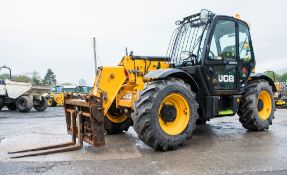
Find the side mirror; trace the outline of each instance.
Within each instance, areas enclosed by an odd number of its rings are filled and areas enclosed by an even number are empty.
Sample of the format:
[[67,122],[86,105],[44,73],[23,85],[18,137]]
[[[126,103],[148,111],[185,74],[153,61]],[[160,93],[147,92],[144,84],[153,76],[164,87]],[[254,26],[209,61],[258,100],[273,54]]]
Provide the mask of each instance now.
[[209,15],[209,11],[206,9],[202,9],[200,15],[200,21],[206,23],[208,20]]
[[191,52],[187,51],[182,51],[180,55],[180,59],[183,60],[185,60],[191,57],[192,56]]

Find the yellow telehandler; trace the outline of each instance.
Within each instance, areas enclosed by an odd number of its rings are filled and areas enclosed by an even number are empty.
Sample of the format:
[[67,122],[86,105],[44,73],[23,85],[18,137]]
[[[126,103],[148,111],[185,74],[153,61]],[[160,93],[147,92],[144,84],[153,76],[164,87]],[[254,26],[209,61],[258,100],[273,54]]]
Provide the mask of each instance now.
[[[127,130],[131,125],[142,141],[157,150],[167,151],[176,149],[191,137],[197,123],[203,124],[212,118],[218,117],[239,115],[239,120],[245,128],[251,131],[262,131],[269,128],[274,117],[274,103],[273,94],[276,90],[274,83],[267,75],[253,72],[255,65],[255,59],[248,24],[240,19],[228,16],[216,15],[207,10],[186,17],[176,22],[177,27],[172,36],[166,57],[125,55],[115,67],[99,67],[96,76],[91,94],[76,95],[70,94],[65,95],[64,104],[68,133],[72,135],[72,142],[68,143],[41,148],[31,149],[35,151],[46,149],[53,149],[29,154],[22,155],[14,157],[32,156],[74,150],[81,148],[84,141],[95,146],[103,146],[105,142],[105,134],[116,134]],[[76,143],[77,137],[79,141]]]
[[46,96],[49,108],[50,107],[63,106],[64,102],[64,99],[65,93],[76,93],[87,94],[91,92],[90,87],[86,86],[64,86],[59,85],[51,87],[50,92],[49,90],[48,96]]

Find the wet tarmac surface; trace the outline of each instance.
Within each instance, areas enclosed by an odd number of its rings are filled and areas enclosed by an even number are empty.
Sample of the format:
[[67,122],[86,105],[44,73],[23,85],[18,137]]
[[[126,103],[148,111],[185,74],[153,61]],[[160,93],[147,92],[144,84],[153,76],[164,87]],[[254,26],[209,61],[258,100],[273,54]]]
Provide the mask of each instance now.
[[106,136],[106,146],[96,148],[87,144],[85,144],[83,149],[77,151],[34,157],[15,159],[10,159],[7,152],[22,149],[65,142],[71,140],[70,136],[66,132],[66,126],[63,109],[59,107],[54,108],[49,108],[44,112],[38,112],[34,111],[26,114],[4,110],[0,112],[0,175],[13,174],[72,174],[282,174],[287,175],[287,109],[277,109],[273,123],[269,130],[262,132],[249,132],[244,129],[239,122],[237,116],[214,119],[209,122],[204,126],[198,126],[192,137],[194,138],[188,140],[184,146],[175,151],[163,152],[154,151],[139,140],[136,134],[132,128],[126,133],[110,136]]

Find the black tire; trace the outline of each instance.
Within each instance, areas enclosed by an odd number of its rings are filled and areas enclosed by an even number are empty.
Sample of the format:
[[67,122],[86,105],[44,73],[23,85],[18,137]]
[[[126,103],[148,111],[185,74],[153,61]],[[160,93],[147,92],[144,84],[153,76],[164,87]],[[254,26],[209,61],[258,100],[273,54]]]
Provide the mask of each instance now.
[[[274,115],[275,105],[274,98],[271,86],[264,80],[254,80],[247,83],[246,89],[242,97],[238,110],[239,120],[242,124],[243,127],[251,131],[262,131],[269,128],[269,125],[272,125],[272,120],[274,119]],[[260,110],[259,108],[258,97],[260,92],[264,91],[268,92],[271,99],[272,108],[271,106],[271,112],[268,118],[264,120],[260,117],[258,111]]]
[[196,125],[205,125],[207,121],[208,120],[200,119],[200,118],[196,120]]
[[57,102],[53,100],[52,101],[51,107],[56,107],[57,106]]
[[104,118],[104,126],[105,130],[108,135],[112,135],[122,133],[123,131],[127,131],[129,128],[129,127],[133,125],[133,122],[130,116],[127,116],[127,114],[124,114],[120,112],[115,109],[115,103],[113,103],[108,111],[108,115],[118,117],[123,117],[121,116],[126,115],[127,117],[123,122],[117,123],[116,123],[112,121],[106,116]]
[[53,97],[46,97],[47,103],[48,103],[48,107],[53,107],[57,106],[57,104]]
[[28,112],[32,109],[33,105],[33,101],[28,97],[26,96],[22,96],[18,98],[17,97],[16,103],[17,109],[21,112]]
[[34,105],[34,109],[38,111],[42,111],[46,110],[48,106],[47,99],[45,97],[41,97],[41,100],[38,100],[37,105]]
[[106,117],[104,119],[104,127],[107,134],[110,135],[119,134],[123,132],[123,131],[127,131],[128,130],[130,126],[132,126],[133,123],[130,117],[128,119],[121,123],[115,123],[111,121]]
[[4,106],[4,99],[2,98],[0,98],[0,112]]
[[6,107],[10,110],[15,111],[13,110],[17,110],[17,108],[16,103],[9,103],[5,105],[7,106]]
[[[143,142],[157,150],[165,151],[177,149],[181,145],[186,141],[186,139],[191,137],[192,133],[196,126],[196,121],[198,118],[198,104],[196,100],[196,96],[194,92],[192,92],[190,86],[182,81],[181,79],[173,78],[168,79],[156,81],[147,83],[143,91],[140,92],[138,101],[134,103],[135,112],[132,113],[132,117],[134,124],[134,129],[140,138]],[[180,94],[184,98],[187,103],[190,110],[190,115],[186,126],[181,133],[174,135],[170,135],[163,130],[160,125],[159,118],[159,109],[162,101],[171,94]]]
[[57,102],[53,99],[55,98],[50,97],[47,99],[51,101],[51,103],[50,107],[56,107],[57,106]]

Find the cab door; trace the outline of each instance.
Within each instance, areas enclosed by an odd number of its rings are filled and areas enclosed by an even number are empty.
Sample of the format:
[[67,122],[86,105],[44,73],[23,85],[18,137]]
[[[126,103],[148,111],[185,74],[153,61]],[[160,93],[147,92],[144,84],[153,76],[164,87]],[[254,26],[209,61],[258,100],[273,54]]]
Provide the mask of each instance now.
[[211,90],[211,95],[235,94],[239,92],[239,88],[238,83],[239,85],[238,68],[238,55],[237,42],[238,44],[237,26],[236,21],[231,18],[224,18],[224,17],[215,20],[212,28],[207,47],[207,52],[205,60],[205,73],[209,86]]
[[248,25],[245,23],[239,20],[238,25],[238,63],[239,71],[240,87],[244,87],[247,81],[255,67],[255,60],[254,55],[251,38]]

